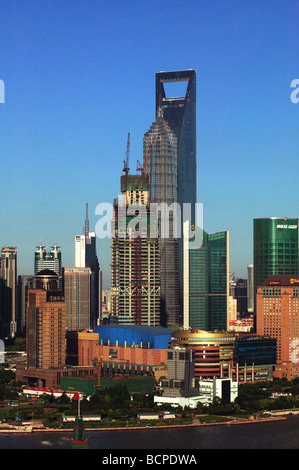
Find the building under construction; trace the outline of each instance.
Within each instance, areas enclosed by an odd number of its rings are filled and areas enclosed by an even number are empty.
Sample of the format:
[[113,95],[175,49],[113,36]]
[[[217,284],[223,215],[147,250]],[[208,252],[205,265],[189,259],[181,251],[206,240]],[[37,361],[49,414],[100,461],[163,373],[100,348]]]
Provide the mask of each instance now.
[[159,246],[157,238],[151,238],[150,229],[152,221],[150,216],[149,203],[149,186],[148,177],[143,171],[136,175],[129,175],[127,166],[124,174],[121,178],[121,187],[122,199],[114,199],[114,218],[112,222],[112,258],[111,271],[112,275],[111,290],[111,300],[112,304],[111,321],[120,324],[128,324],[160,326],[160,265]]

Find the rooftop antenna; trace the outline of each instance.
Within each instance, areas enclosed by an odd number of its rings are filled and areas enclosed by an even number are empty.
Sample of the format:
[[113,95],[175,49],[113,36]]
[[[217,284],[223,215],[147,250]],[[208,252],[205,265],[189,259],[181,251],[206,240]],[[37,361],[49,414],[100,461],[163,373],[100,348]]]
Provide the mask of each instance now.
[[89,234],[89,224],[88,207],[88,203],[86,203],[86,216],[85,221],[84,232],[85,236],[88,236]]

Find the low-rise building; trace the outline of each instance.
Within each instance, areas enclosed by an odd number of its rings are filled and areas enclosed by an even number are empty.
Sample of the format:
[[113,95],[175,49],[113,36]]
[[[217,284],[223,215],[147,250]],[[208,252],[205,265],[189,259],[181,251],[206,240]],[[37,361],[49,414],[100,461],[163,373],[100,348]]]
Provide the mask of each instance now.
[[199,381],[199,393],[201,396],[205,396],[209,404],[213,402],[214,398],[218,397],[223,401],[221,402],[229,403],[233,402],[238,395],[238,383],[229,378],[224,379],[217,379],[203,380]]
[[99,353],[99,334],[88,330],[84,330],[80,331],[66,331],[66,364],[76,366],[90,366],[94,365],[98,361]]
[[[102,419],[101,415],[83,415],[82,418],[84,422],[94,422],[101,421]],[[77,416],[63,416],[63,421],[64,423],[75,422],[75,421],[77,418]]]
[[184,348],[188,350],[193,350],[195,359],[194,372],[194,377],[200,379],[231,378],[239,383],[245,382],[254,382],[258,380],[271,380],[273,376],[273,372],[276,362],[276,341],[268,335],[263,336],[249,333],[225,332],[211,332],[200,330],[192,329],[190,330],[179,330],[173,333],[173,338],[172,342],[173,346]]
[[196,383],[198,379],[196,380],[194,375],[195,359],[193,350],[188,350],[184,348],[172,347],[167,352],[167,371],[168,375],[160,380],[163,396],[172,397],[189,397],[198,395],[198,388]]
[[159,396],[154,396],[154,402],[158,405],[168,404],[174,407],[176,407],[180,406],[183,408],[186,406],[190,408],[196,408],[199,403],[203,405],[208,405],[209,403],[208,399],[205,396],[201,396],[197,395],[199,396],[189,397],[178,397],[180,396],[175,397]]
[[84,396],[84,394],[80,392],[66,391],[59,389],[52,388],[34,387],[25,387],[22,392],[25,397],[30,398],[37,398],[42,396],[43,395],[50,395],[54,397],[55,398],[60,398],[64,393],[68,398],[73,399],[76,394],[78,393],[81,400]]
[[62,377],[70,377],[75,378],[75,377],[95,379],[97,378],[98,371],[97,367],[66,367],[49,369],[33,368],[28,369],[23,365],[16,365],[16,380],[22,382],[26,385],[30,387],[56,388],[60,388],[61,380]]
[[142,420],[156,420],[160,419],[159,413],[143,412],[142,412],[137,415],[137,419]]

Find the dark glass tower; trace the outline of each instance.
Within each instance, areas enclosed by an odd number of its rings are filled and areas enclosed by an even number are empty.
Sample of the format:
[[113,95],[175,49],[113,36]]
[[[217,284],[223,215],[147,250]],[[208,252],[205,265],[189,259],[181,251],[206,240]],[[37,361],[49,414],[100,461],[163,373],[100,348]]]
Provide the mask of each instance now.
[[293,219],[272,217],[273,218],[266,218],[254,219],[253,224],[253,242],[254,274],[254,310],[256,315],[256,299],[257,287],[261,286],[264,281],[271,275],[299,275],[298,260],[298,218]]
[[209,275],[210,291],[210,331],[218,330],[222,331],[228,329],[227,319],[228,309],[229,283],[229,232],[222,232],[208,235],[210,271]]
[[[156,117],[162,115],[164,119],[168,124],[177,137],[177,201],[182,209],[182,203],[189,203],[192,205],[191,220],[195,220],[196,186],[196,84],[196,71],[191,69],[190,70],[166,72],[160,72],[156,74]],[[164,85],[166,83],[184,82],[187,81],[187,88],[185,96],[181,97],[167,97]],[[180,316],[182,321],[183,289],[183,240],[181,236],[178,245],[179,279],[180,309]],[[183,232],[183,216],[182,218],[181,234]]]
[[[193,328],[208,331],[227,331],[229,287],[229,232],[221,232],[213,234],[208,234],[198,227],[194,227],[202,241],[202,245],[198,248],[190,248],[188,237],[184,236],[184,329]],[[184,227],[188,226],[188,221]]]
[[14,337],[19,327],[17,323],[17,262],[17,247],[4,246],[1,251],[0,268],[0,277],[6,282],[6,286],[9,290],[7,292],[10,297],[11,305],[7,304],[11,307],[9,314],[10,318],[10,336]]
[[[184,70],[186,71],[163,72],[156,73],[156,116],[158,117],[161,110],[163,118],[174,132],[177,138],[178,158],[178,171],[177,175],[178,189],[178,200],[179,204],[186,203],[196,204],[196,70]],[[167,97],[165,92],[164,83],[179,82],[182,81],[188,81],[186,95],[183,97]]]

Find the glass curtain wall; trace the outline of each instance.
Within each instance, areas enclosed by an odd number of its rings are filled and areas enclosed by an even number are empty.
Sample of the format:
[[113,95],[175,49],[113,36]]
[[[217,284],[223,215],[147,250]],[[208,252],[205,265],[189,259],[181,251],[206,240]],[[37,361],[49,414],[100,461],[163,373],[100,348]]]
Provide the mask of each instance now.
[[[151,209],[151,215],[156,221],[160,252],[161,305],[161,326],[168,326],[179,324],[180,319],[179,314],[179,284],[178,261],[178,240],[175,230],[177,226],[177,221],[176,212],[173,212],[171,205],[177,202],[177,140],[175,135],[161,115],[160,115],[150,128],[144,135],[143,145],[144,165],[145,173],[149,175],[149,190]],[[156,214],[152,205],[156,204]],[[164,213],[162,208],[163,204],[166,209]]]

